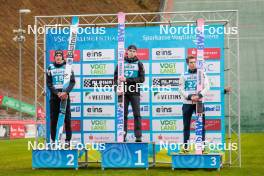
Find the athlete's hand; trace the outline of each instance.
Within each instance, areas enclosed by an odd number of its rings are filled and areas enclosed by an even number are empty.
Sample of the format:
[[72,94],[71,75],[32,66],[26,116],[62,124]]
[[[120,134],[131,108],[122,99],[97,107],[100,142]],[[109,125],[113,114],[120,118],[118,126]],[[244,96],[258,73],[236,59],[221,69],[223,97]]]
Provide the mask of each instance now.
[[121,86],[119,86],[117,90],[117,92],[118,96],[123,95],[123,87]]
[[199,97],[198,95],[193,95],[191,98],[192,101],[197,102],[198,102],[200,98]]
[[121,82],[126,82],[126,78],[121,76],[117,79]]
[[66,100],[68,98],[68,94],[65,92],[61,92],[60,96],[59,96],[62,100]]

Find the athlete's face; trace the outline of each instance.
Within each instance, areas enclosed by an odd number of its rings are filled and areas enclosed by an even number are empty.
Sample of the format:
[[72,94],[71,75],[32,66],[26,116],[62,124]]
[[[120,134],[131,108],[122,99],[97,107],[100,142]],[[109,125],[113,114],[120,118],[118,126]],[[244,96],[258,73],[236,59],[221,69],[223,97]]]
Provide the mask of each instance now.
[[128,58],[135,58],[133,57],[137,56],[137,51],[134,49],[129,49],[127,52]]
[[196,59],[195,58],[193,59],[189,59],[188,65],[190,70],[192,70],[196,69]]
[[62,59],[62,55],[61,54],[57,54],[56,56],[55,54],[55,61],[57,64],[61,64],[65,61]]

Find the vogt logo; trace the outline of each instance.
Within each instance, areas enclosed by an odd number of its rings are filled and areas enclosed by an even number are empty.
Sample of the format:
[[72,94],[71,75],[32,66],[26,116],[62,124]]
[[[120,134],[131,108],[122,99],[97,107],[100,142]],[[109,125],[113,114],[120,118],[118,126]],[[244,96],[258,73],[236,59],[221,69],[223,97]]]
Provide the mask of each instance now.
[[185,57],[185,52],[184,48],[153,48],[152,51],[152,60],[158,60],[175,59],[184,59]]
[[84,131],[114,131],[115,129],[115,124],[114,120],[84,120]]
[[153,105],[152,107],[152,111],[153,117],[160,117],[177,116],[182,116],[182,109],[181,111],[182,105]]
[[115,59],[114,50],[115,49],[95,49],[93,50],[83,50],[83,61],[100,61],[109,60],[113,60]]
[[152,66],[152,73],[155,74],[181,74],[184,70],[184,63],[182,62],[171,63],[169,62],[164,62],[162,63],[153,63]]
[[114,107],[110,105],[85,105],[83,110],[83,113],[85,117],[114,117],[115,113],[114,111]]
[[84,103],[114,103],[114,92],[85,92],[83,93],[84,99]]
[[220,75],[215,75],[211,76],[213,75],[208,75],[209,83],[210,83],[210,87],[220,87]]
[[153,120],[152,122],[153,130],[156,131],[179,131],[183,130],[183,127],[182,120],[171,120],[167,119],[169,120]]
[[152,101],[155,102],[182,102],[182,96],[177,92],[153,92],[152,95]]
[[108,74],[112,75],[114,72],[114,65],[112,64],[83,64],[83,73],[86,75],[104,75]]
[[81,107],[79,106],[72,106],[72,104],[70,110],[71,108],[71,116],[74,117],[80,117],[81,115]]
[[106,87],[107,86],[112,87],[114,83],[114,80],[110,78],[103,79],[89,78],[84,78],[83,81],[83,87],[86,88],[102,87]]
[[205,115],[208,116],[221,116],[221,106],[220,104],[208,105],[209,104],[205,105]]
[[179,85],[179,78],[161,78],[155,77],[157,78],[152,78],[152,85],[155,86],[165,86],[178,87]]

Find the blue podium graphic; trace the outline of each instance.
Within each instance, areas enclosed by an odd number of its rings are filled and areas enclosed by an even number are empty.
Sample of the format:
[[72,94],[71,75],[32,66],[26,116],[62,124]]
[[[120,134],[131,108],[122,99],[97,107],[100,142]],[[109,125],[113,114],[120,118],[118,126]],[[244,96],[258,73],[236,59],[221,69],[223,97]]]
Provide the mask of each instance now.
[[38,168],[73,168],[78,169],[78,150],[33,150],[32,153],[32,167],[33,169]]
[[172,167],[173,171],[175,168],[199,168],[214,169],[212,168],[218,169],[222,166],[221,155],[219,154],[205,154],[201,155],[191,154],[173,154],[172,157]]
[[149,165],[148,160],[148,143],[106,143],[105,146],[105,150],[102,151],[102,161],[101,165],[102,169],[109,168],[144,168],[148,169]]

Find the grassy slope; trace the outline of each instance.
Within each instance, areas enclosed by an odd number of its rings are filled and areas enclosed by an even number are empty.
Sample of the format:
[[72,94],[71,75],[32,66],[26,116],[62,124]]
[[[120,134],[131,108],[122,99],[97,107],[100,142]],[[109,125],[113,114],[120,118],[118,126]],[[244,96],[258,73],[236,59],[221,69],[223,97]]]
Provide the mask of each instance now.
[[98,165],[92,165],[86,169],[79,169],[78,171],[72,170],[54,170],[43,170],[45,169],[37,170],[31,170],[31,152],[27,150],[27,139],[15,140],[0,140],[0,175],[50,175],[48,176],[55,175],[131,175],[129,176],[136,175],[167,175],[165,176],[175,175],[179,176],[183,175],[187,176],[200,175],[217,176],[221,175],[228,176],[228,175],[233,176],[237,175],[250,176],[259,176],[264,175],[264,167],[263,163],[264,157],[264,151],[262,150],[262,146],[264,143],[264,133],[251,133],[249,134],[242,134],[242,168],[224,168],[219,172],[212,170],[209,171],[205,170],[179,170],[171,171],[170,165],[159,165],[155,168],[150,168],[148,171],[144,170],[120,169],[122,170],[109,170],[101,171],[100,166]]

